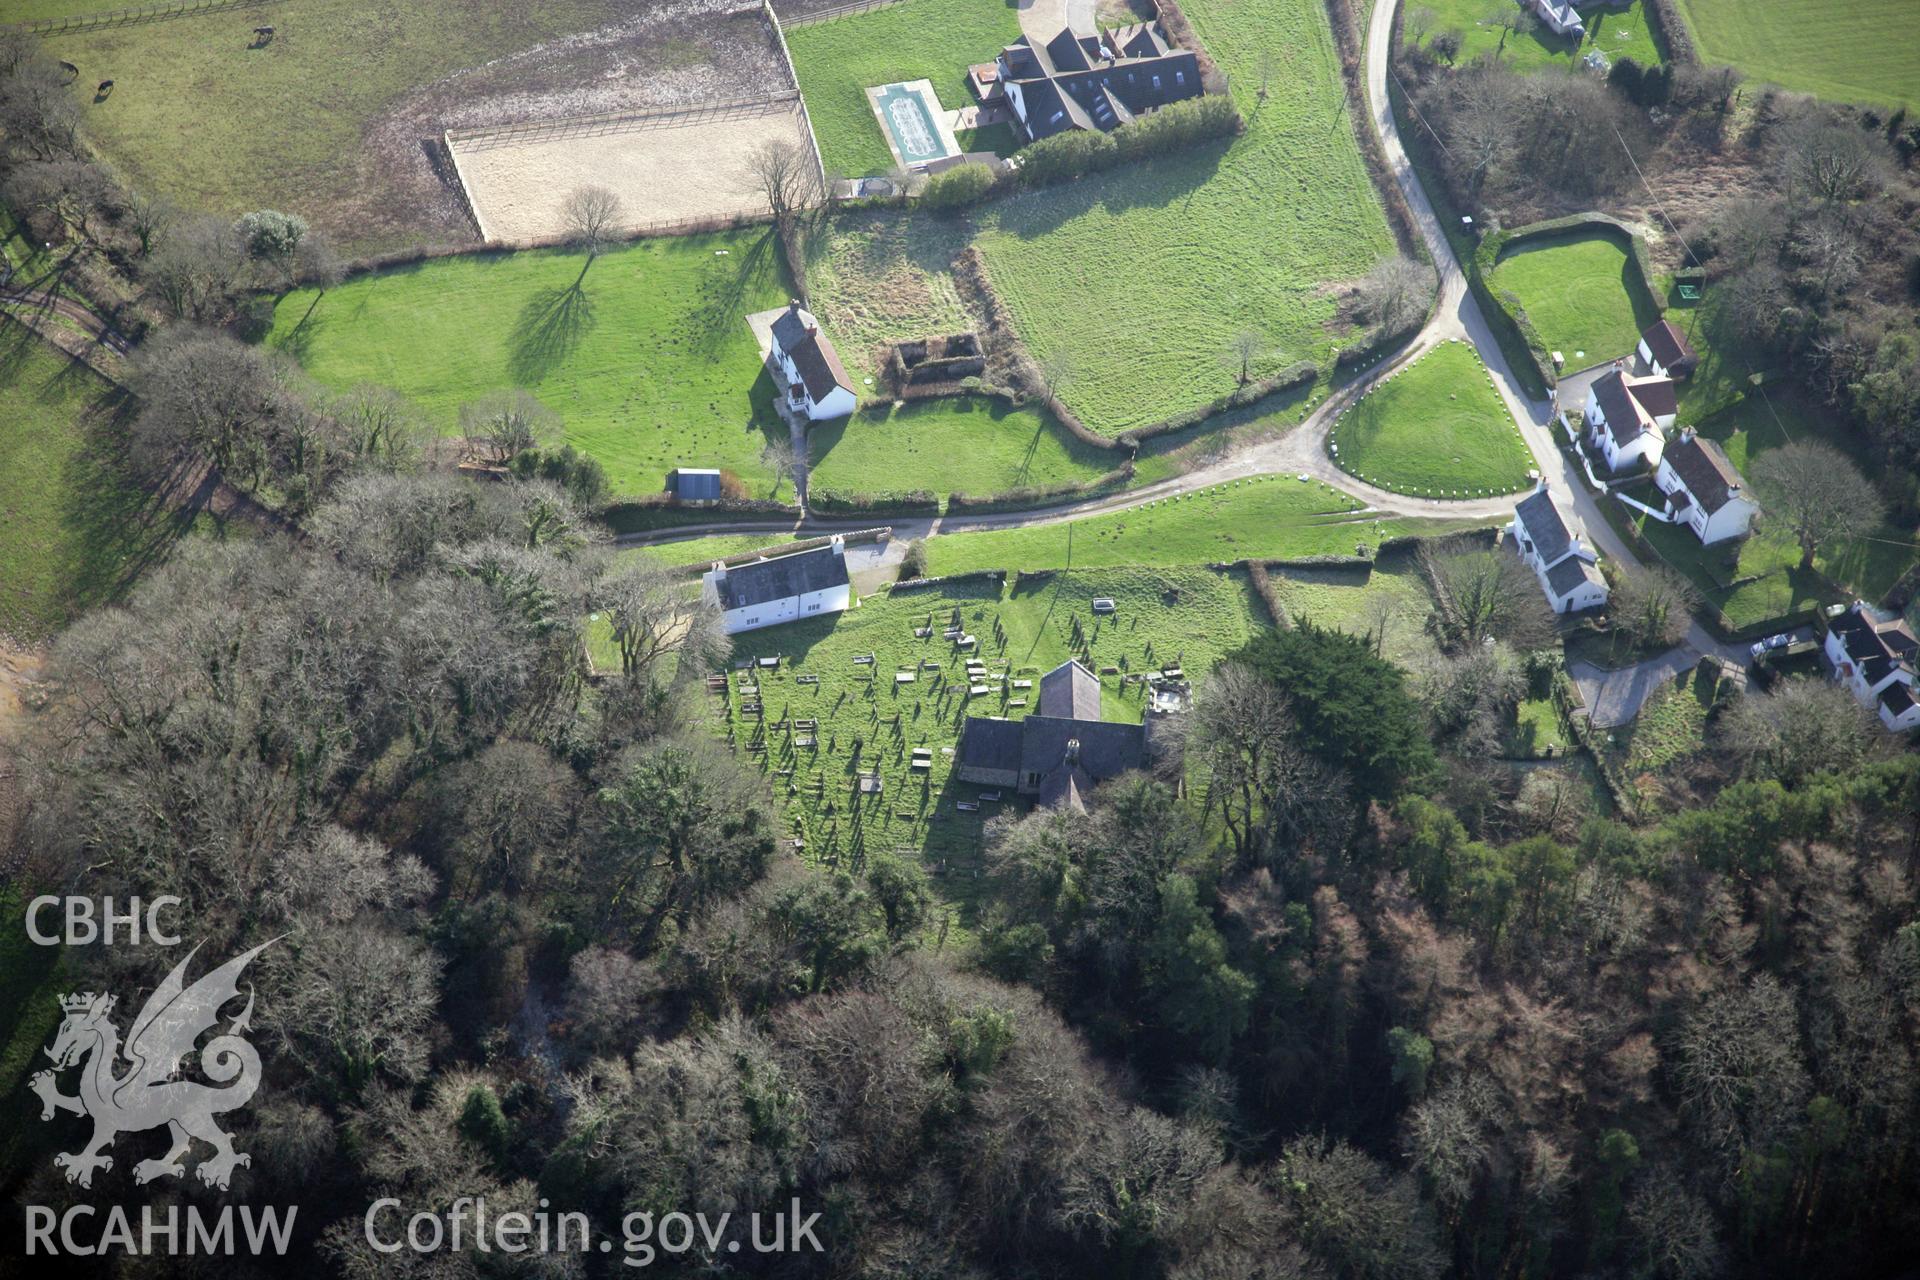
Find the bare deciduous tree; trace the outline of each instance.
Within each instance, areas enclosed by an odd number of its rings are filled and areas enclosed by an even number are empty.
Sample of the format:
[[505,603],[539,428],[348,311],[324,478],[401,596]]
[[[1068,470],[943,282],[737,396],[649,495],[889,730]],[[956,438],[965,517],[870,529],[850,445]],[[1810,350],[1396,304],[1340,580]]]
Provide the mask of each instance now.
[[623,203],[613,191],[599,185],[588,185],[574,189],[565,199],[562,206],[562,219],[569,242],[585,251],[588,261],[592,261],[613,238],[623,219]]
[[150,254],[156,240],[164,235],[180,216],[178,208],[168,199],[135,191],[127,197],[127,211],[128,223],[138,239],[140,257],[145,258]]
[[1490,639],[1500,639],[1522,653],[1552,644],[1558,635],[1555,621],[1533,574],[1517,556],[1505,548],[1485,549],[1464,542],[1447,544],[1437,550],[1425,543],[1420,551],[1425,565],[1445,597],[1445,604],[1437,611],[1449,644],[1457,648],[1477,648]]
[[288,1052],[314,1075],[335,1081],[353,1093],[379,1074],[410,1082],[427,1066],[429,1030],[437,1000],[440,960],[416,939],[373,925],[359,923],[317,930],[290,950],[282,963],[284,992],[276,1003],[276,1024]]
[[1423,318],[1436,286],[1435,274],[1429,266],[1401,256],[1383,258],[1356,287],[1355,299],[1362,317],[1378,325],[1384,334],[1394,335],[1408,331]]
[[561,425],[559,416],[523,389],[507,389],[492,393],[462,406],[459,415],[463,435],[471,442],[487,448],[494,461],[504,463],[528,450],[544,448],[559,436]]
[[1345,781],[1302,749],[1293,737],[1294,721],[1285,697],[1272,683],[1240,664],[1230,662],[1219,665],[1202,685],[1185,729],[1188,749],[1209,774],[1208,806],[1217,805],[1240,858],[1262,857],[1277,845],[1290,851],[1308,843],[1332,844],[1344,836]]
[[1740,698],[1724,713],[1718,729],[1723,747],[1739,761],[1746,776],[1777,779],[1792,786],[1813,773],[1829,770],[1846,773],[1884,750],[1887,739],[1874,717],[1843,686],[1808,677],[1786,680],[1769,692]]
[[811,206],[821,198],[818,169],[808,148],[794,141],[772,140],[759,145],[749,154],[742,177],[744,192],[761,195],[778,223],[784,228],[796,214]]
[[1817,550],[1831,542],[1860,534],[1878,523],[1884,512],[1884,504],[1868,480],[1846,455],[1821,441],[1801,440],[1765,453],[1752,463],[1753,481],[1762,492],[1766,509],[1786,526],[1801,547],[1800,568],[1811,569]]
[[775,438],[768,441],[763,447],[760,457],[761,462],[775,474],[770,496],[776,496],[782,483],[790,476],[796,476],[803,459],[801,454],[794,446],[790,438]]
[[658,662],[669,655],[679,655],[681,671],[704,671],[723,660],[731,648],[713,606],[690,597],[670,575],[654,565],[638,563],[612,572],[595,586],[592,597],[596,608],[607,616],[620,654],[623,675],[631,682],[650,679]]
[[1616,628],[1634,644],[1644,647],[1661,647],[1676,644],[1685,638],[1690,625],[1692,612],[1698,605],[1698,594],[1691,582],[1666,565],[1652,565],[1636,568],[1623,567],[1611,596],[1611,610]]
[[1856,200],[1877,189],[1885,177],[1892,156],[1883,139],[1819,106],[1811,105],[1779,128],[1775,146],[1775,161],[1790,198],[1795,196],[1816,198],[1828,204]]

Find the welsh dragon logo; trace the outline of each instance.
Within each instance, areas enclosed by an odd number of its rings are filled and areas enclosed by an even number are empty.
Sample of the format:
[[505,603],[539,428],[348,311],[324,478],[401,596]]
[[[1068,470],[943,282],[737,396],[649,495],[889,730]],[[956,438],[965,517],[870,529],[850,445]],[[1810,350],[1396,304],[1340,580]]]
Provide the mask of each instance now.
[[[35,1073],[29,1084],[44,1102],[43,1121],[63,1111],[93,1119],[93,1137],[79,1152],[56,1154],[55,1163],[70,1181],[89,1188],[95,1170],[111,1170],[114,1158],[105,1153],[119,1134],[167,1126],[173,1144],[163,1157],[140,1161],[133,1169],[139,1185],[163,1176],[182,1177],[194,1138],[214,1147],[214,1155],[200,1162],[195,1172],[205,1184],[225,1191],[235,1167],[250,1165],[250,1156],[234,1151],[230,1136],[214,1123],[214,1116],[243,1107],[258,1089],[262,1067],[256,1050],[240,1033],[249,1029],[254,997],[249,986],[246,1007],[199,1051],[200,1071],[220,1087],[174,1077],[202,1034],[216,1025],[221,1007],[239,995],[237,980],[247,965],[275,939],[249,950],[187,986],[183,976],[198,947],[189,952],[152,993],[131,1026],[124,1047],[111,1015],[117,998],[91,992],[61,997],[64,1019],[47,1054],[56,1068]],[[56,1074],[83,1062],[77,1097],[58,1092]]]

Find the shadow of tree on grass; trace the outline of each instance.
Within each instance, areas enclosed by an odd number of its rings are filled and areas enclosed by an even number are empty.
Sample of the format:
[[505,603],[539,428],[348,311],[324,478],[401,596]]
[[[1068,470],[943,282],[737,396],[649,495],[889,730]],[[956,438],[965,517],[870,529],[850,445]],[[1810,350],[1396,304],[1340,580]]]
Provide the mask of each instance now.
[[595,324],[592,302],[578,279],[570,287],[537,289],[522,308],[509,335],[509,375],[517,386],[537,386],[572,353]]

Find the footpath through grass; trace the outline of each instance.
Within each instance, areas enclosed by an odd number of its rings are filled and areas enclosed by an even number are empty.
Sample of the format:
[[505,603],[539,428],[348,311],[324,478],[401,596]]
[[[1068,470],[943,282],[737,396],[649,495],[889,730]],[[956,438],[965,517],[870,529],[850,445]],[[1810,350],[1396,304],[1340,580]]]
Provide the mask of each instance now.
[[958,492],[983,496],[1021,487],[1088,480],[1118,466],[1123,456],[1075,441],[1044,408],[1012,408],[998,400],[970,397],[932,399],[864,411],[847,418],[816,424],[810,431],[811,485],[843,492],[878,492],[926,488],[942,495]]
[[1577,231],[1527,240],[1501,256],[1488,283],[1496,292],[1515,293],[1549,350],[1563,352],[1569,372],[1633,353],[1641,331],[1659,318],[1659,311],[1644,287],[1627,246],[1617,234]]
[[0,631],[29,642],[52,634],[85,607],[111,597],[187,527],[164,511],[123,472],[125,404],[108,384],[22,326],[0,318]]
[[1515,36],[1495,24],[1514,8],[1510,0],[1421,0],[1410,8],[1403,22],[1422,9],[1432,12],[1432,20],[1420,42],[1425,45],[1442,32],[1458,31],[1464,39],[1454,65],[1464,65],[1482,56],[1492,56],[1514,70],[1529,71],[1547,67],[1576,68],[1587,53],[1596,49],[1612,61],[1629,56],[1644,67],[1665,61],[1665,51],[1645,11],[1645,0],[1635,0],[1623,9],[1604,2],[1578,5],[1588,34],[1584,40],[1557,36],[1536,21],[1532,32]]
[[[889,170],[895,162],[865,94],[865,88],[920,79],[930,80],[943,108],[949,112],[974,103],[965,81],[969,64],[987,62],[1021,35],[1017,6],[1004,0],[910,0],[904,3],[845,17],[787,28],[787,43],[827,171],[855,177]],[[1006,138],[987,130],[985,149],[1005,144]]]
[[[744,634],[736,639],[736,659],[779,656],[779,668],[731,673],[728,698],[707,695],[738,750],[761,763],[811,859],[859,870],[868,856],[892,854],[923,858],[946,898],[968,905],[978,897],[982,828],[989,818],[1024,807],[1008,788],[998,802],[978,800],[983,789],[952,779],[953,751],[968,714],[1021,718],[1037,707],[1039,674],[1078,654],[1101,675],[1104,718],[1138,722],[1143,714],[1143,685],[1125,683],[1124,674],[1175,664],[1196,680],[1222,656],[1247,642],[1266,618],[1244,575],[1187,567],[1060,574],[1002,584],[984,578],[869,596],[849,613]],[[971,695],[962,654],[941,633],[954,618],[978,639],[974,652],[1005,678],[988,681],[989,694]],[[1117,613],[1093,616],[1089,603],[1096,594],[1117,600]],[[875,770],[882,784],[878,794],[856,791],[855,778]],[[913,769],[911,750],[925,747],[932,753],[930,768]],[[742,710],[748,696],[760,701],[760,716]],[[961,801],[980,804],[977,812],[957,809]],[[1030,689],[1014,689],[1015,680],[1033,680]]]
[[[1205,46],[1231,78],[1234,100],[1249,124],[1244,136],[1013,198],[975,214],[992,279],[1036,357],[1065,361],[1064,400],[1095,430],[1111,434],[1170,417],[1233,390],[1239,365],[1228,351],[1242,329],[1258,334],[1267,351],[1254,373],[1273,372],[1296,360],[1324,358],[1340,337],[1329,330],[1336,306],[1321,284],[1362,275],[1394,247],[1382,210],[1355,143],[1325,8],[1314,0],[1193,0],[1184,7]],[[1278,60],[1262,101],[1260,63],[1268,51]]]
[[1920,106],[1920,26],[1911,0],[1847,0],[1839,5],[1830,0],[1676,0],[1705,62],[1734,64],[1751,77],[1837,101]]
[[1441,344],[1364,395],[1340,417],[1329,438],[1341,469],[1394,492],[1431,497],[1472,498],[1515,492],[1526,487],[1535,461],[1472,346],[1456,340]]
[[927,540],[929,574],[938,576],[1008,566],[1029,570],[1070,567],[1076,570],[1140,565],[1171,566],[1289,558],[1353,556],[1360,545],[1375,550],[1384,539],[1403,535],[1441,533],[1474,526],[1476,521],[1425,521],[1369,516],[1355,500],[1325,485],[1278,476],[1260,476],[1099,516],[1023,528],[940,535]]
[[334,388],[366,382],[391,387],[419,404],[443,433],[457,433],[459,406],[498,388],[524,387],[564,418],[567,440],[602,461],[617,496],[659,492],[668,471],[680,465],[731,469],[763,497],[773,478],[758,458],[767,441],[788,435],[771,406],[774,393],[745,316],[784,304],[792,290],[770,232],[754,229],[709,235],[641,240],[607,251],[582,274],[584,255],[568,250],[474,254],[432,260],[354,278],[322,294],[299,289],[280,301],[268,343],[297,357],[313,377]]

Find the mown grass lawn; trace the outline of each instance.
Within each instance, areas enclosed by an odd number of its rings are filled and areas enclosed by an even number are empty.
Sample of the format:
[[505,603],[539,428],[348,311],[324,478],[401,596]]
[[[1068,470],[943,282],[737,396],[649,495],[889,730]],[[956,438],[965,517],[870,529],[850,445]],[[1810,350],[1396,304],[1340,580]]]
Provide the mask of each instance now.
[[1636,0],[1624,9],[1600,2],[1577,6],[1587,26],[1586,40],[1558,37],[1538,23],[1530,34],[1515,36],[1494,25],[1497,17],[1514,8],[1510,0],[1416,0],[1401,17],[1405,23],[1424,9],[1432,14],[1422,45],[1443,31],[1458,31],[1464,37],[1456,66],[1490,54],[1512,69],[1527,71],[1548,67],[1576,67],[1588,52],[1597,49],[1613,61],[1629,56],[1645,67],[1665,60],[1665,52],[1645,11],[1645,0]]
[[1306,621],[1375,640],[1381,654],[1402,667],[1414,668],[1439,652],[1425,625],[1432,608],[1432,599],[1410,553],[1389,551],[1369,569],[1341,567],[1275,567],[1268,571],[1276,597],[1296,625]]
[[1344,470],[1390,491],[1434,497],[1476,497],[1514,492],[1526,487],[1534,459],[1471,344],[1452,341],[1443,343],[1366,394],[1341,416],[1329,437],[1337,463]]
[[1356,501],[1325,486],[1278,476],[1262,476],[1080,520],[1021,528],[941,535],[928,539],[929,574],[942,575],[1009,566],[1027,570],[1070,567],[1076,569],[1136,565],[1173,566],[1316,556],[1353,556],[1358,545],[1376,549],[1384,539],[1405,534],[1449,532],[1475,523],[1374,518],[1361,512]]
[[[1329,329],[1336,306],[1321,284],[1362,275],[1394,245],[1354,140],[1325,7],[1311,0],[1195,0],[1184,7],[1205,46],[1227,73],[1248,131],[1236,139],[1016,197],[976,212],[978,245],[1026,343],[1038,358],[1065,362],[1064,400],[1095,430],[1110,434],[1164,419],[1232,390],[1239,367],[1228,351],[1241,330],[1256,332],[1269,350],[1254,372],[1272,372],[1295,360],[1323,358],[1342,337]],[[1259,98],[1261,55],[1270,49],[1279,59],[1264,102]]]
[[[974,103],[965,80],[969,64],[989,61],[1021,35],[1017,7],[1006,0],[909,0],[903,3],[845,17],[787,28],[787,43],[827,171],[854,177],[888,170],[896,164],[864,91],[871,86],[922,79],[930,80],[944,110],[952,111]],[[1001,138],[989,136],[988,149]]]
[[108,384],[18,324],[0,318],[0,631],[25,642],[47,637],[85,607],[112,597],[189,525],[160,510],[123,469],[126,403]]
[[[276,38],[262,49],[248,49],[253,14],[225,12],[48,37],[49,54],[79,65],[85,87],[111,77],[117,86],[103,103],[85,94],[87,132],[133,188],[167,196],[186,207],[230,216],[261,207],[288,209],[325,225],[350,249],[386,247],[416,230],[420,218],[410,211],[388,223],[392,192],[365,141],[365,130],[408,92],[501,56],[626,17],[630,7],[615,0],[560,0],[534,5],[472,0],[404,0],[380,6],[357,0],[280,0],[263,19],[277,26]],[[118,7],[118,0],[86,5],[27,0],[29,4],[73,13]]]
[[810,430],[811,484],[844,492],[877,492],[926,488],[943,495],[957,492],[983,496],[1025,486],[1084,481],[1118,467],[1123,456],[1075,441],[1045,409],[1012,406],[984,397],[926,399],[864,411],[847,418],[817,424]]
[[[746,633],[736,638],[736,660],[780,656],[778,669],[730,675],[732,690],[718,721],[740,749],[767,769],[792,830],[804,839],[809,858],[858,870],[866,857],[894,852],[923,858],[945,896],[964,905],[977,899],[982,829],[988,818],[1023,807],[1012,791],[970,813],[956,809],[958,800],[976,801],[982,789],[952,779],[953,749],[968,714],[1020,717],[1036,709],[1038,676],[1072,655],[1089,656],[1094,670],[1118,669],[1102,677],[1104,717],[1139,721],[1143,712],[1142,685],[1124,683],[1122,674],[1177,663],[1193,679],[1251,638],[1265,619],[1243,573],[1192,568],[1131,568],[1002,583],[983,579],[878,594],[845,614]],[[940,633],[955,615],[978,640],[977,654],[1005,675],[987,696],[970,696],[962,655]],[[876,795],[855,792],[852,781],[864,770],[878,770],[883,789]],[[750,678],[764,715],[743,714],[741,688]],[[1119,612],[1096,619],[1089,606],[1095,594],[1115,598]],[[910,751],[920,746],[932,750],[932,768],[912,770]],[[1033,689],[1013,690],[1015,679],[1034,679]],[[813,729],[794,730],[799,718],[817,721]],[[820,677],[816,684],[800,684],[800,675]]]
[[333,388],[368,382],[393,388],[418,403],[442,432],[457,433],[459,406],[498,388],[523,387],[563,417],[568,440],[604,463],[614,495],[657,493],[674,466],[717,467],[737,472],[760,497],[771,490],[772,475],[758,460],[765,443],[788,434],[772,409],[773,390],[745,316],[786,302],[791,288],[770,231],[751,231],[637,241],[604,253],[581,276],[584,255],[566,250],[461,255],[355,277],[321,295],[298,289],[280,301],[268,343],[297,357],[316,379]]
[[1920,29],[1910,0],[1848,0],[1843,5],[1815,0],[1769,0],[1763,5],[1740,0],[1676,0],[1705,62],[1734,64],[1752,78],[1776,83],[1786,88],[1844,102],[1920,106]]
[[1632,353],[1642,330],[1659,318],[1659,311],[1643,285],[1627,246],[1618,235],[1580,231],[1528,240],[1501,256],[1489,282],[1494,291],[1515,293],[1549,350],[1563,352],[1569,372]]
[[1517,705],[1513,722],[1509,727],[1503,754],[1514,759],[1538,759],[1556,757],[1566,754],[1571,741],[1558,709],[1551,699],[1525,699]]

